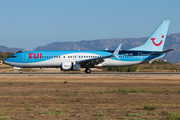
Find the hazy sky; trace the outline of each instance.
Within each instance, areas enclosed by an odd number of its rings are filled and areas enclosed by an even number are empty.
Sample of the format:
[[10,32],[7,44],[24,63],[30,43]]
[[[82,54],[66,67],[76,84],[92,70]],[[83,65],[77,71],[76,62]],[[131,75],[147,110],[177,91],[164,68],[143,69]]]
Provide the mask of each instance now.
[[91,40],[113,38],[125,38],[134,37],[132,38],[147,37],[151,35],[151,34],[158,26],[163,20],[169,20],[171,21],[169,29],[168,34],[180,32],[180,0],[0,0],[0,45],[10,47],[23,48],[27,50],[34,50],[38,46],[42,46],[53,42],[62,41],[70,41]]

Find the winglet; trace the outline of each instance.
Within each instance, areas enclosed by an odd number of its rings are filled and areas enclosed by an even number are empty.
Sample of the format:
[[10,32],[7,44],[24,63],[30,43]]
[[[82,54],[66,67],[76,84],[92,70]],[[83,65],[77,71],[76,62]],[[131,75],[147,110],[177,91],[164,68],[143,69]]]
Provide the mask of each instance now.
[[122,43],[120,44],[119,45],[113,53],[113,55],[117,55],[119,52],[122,45]]
[[116,58],[120,60],[121,59],[117,56],[119,52],[122,45],[122,43],[120,44],[119,45],[113,53],[112,55],[116,57]]

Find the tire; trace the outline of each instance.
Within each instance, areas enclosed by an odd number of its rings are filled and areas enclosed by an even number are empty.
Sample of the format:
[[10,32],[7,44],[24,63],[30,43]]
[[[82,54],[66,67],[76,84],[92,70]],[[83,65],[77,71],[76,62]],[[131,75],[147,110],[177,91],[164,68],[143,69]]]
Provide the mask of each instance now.
[[23,73],[23,70],[19,70],[19,73]]
[[85,73],[91,73],[91,69],[85,69]]

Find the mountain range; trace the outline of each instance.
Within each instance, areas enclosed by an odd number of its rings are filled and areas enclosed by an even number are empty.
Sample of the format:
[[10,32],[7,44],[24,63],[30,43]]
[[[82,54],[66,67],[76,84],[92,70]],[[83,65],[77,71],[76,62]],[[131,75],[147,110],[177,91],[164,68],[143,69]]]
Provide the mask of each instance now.
[[[114,50],[120,43],[123,43],[121,49],[126,50],[124,49],[128,49],[139,46],[145,43],[145,41],[149,38],[147,37],[144,37],[140,38],[118,38],[108,39],[90,40],[88,41],[84,40],[77,42],[55,42],[48,44],[44,46],[38,46],[35,50],[35,51],[42,50],[80,50],[78,49],[85,50],[103,50],[107,48],[110,50]],[[175,63],[176,62],[180,62],[180,33],[176,33],[174,34],[168,34],[166,38],[165,47],[164,45],[164,50],[174,49],[176,49],[172,51],[167,53],[166,54],[163,58],[169,62]]]
[[4,46],[0,46],[0,52],[14,52],[14,53],[21,50],[22,51],[24,51],[24,49],[18,48],[11,48]]
[[[121,49],[126,50],[124,49],[128,49],[142,45],[148,38],[149,37],[144,37],[140,38],[116,38],[108,39],[90,40],[83,40],[76,42],[55,42],[48,44],[44,46],[37,46],[39,47],[35,48],[35,51],[42,50],[81,50],[103,50],[107,48],[110,50],[114,50],[120,43],[123,43]],[[163,58],[164,60],[165,58],[168,62],[172,62],[172,63],[176,62],[180,62],[180,33],[177,33],[173,34],[168,34],[166,38],[165,47],[164,45],[164,50],[172,49],[176,49],[166,54]],[[4,46],[0,46],[0,51],[7,52],[18,52],[16,51],[21,50],[23,49],[17,48],[8,48]]]

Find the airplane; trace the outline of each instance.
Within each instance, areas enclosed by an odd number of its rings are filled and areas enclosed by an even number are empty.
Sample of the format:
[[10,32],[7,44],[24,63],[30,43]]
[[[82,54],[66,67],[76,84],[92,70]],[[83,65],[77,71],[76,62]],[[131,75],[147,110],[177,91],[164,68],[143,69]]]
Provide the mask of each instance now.
[[22,73],[22,68],[48,68],[52,67],[59,68],[63,71],[78,71],[82,69],[80,68],[85,68],[85,73],[91,73],[91,69],[89,68],[102,67],[118,67],[134,65],[139,64],[145,62],[150,62],[150,63],[157,59],[162,58],[165,54],[166,53],[171,51],[175,49],[172,49],[163,51],[163,49],[165,42],[168,29],[170,21],[166,20],[159,25],[159,26],[143,45],[131,49],[125,50],[121,50],[122,42],[114,51],[106,49],[107,50],[75,50],[53,51],[28,51],[17,53],[6,59],[4,61],[5,64],[12,66],[16,69],[19,69],[19,72]]

